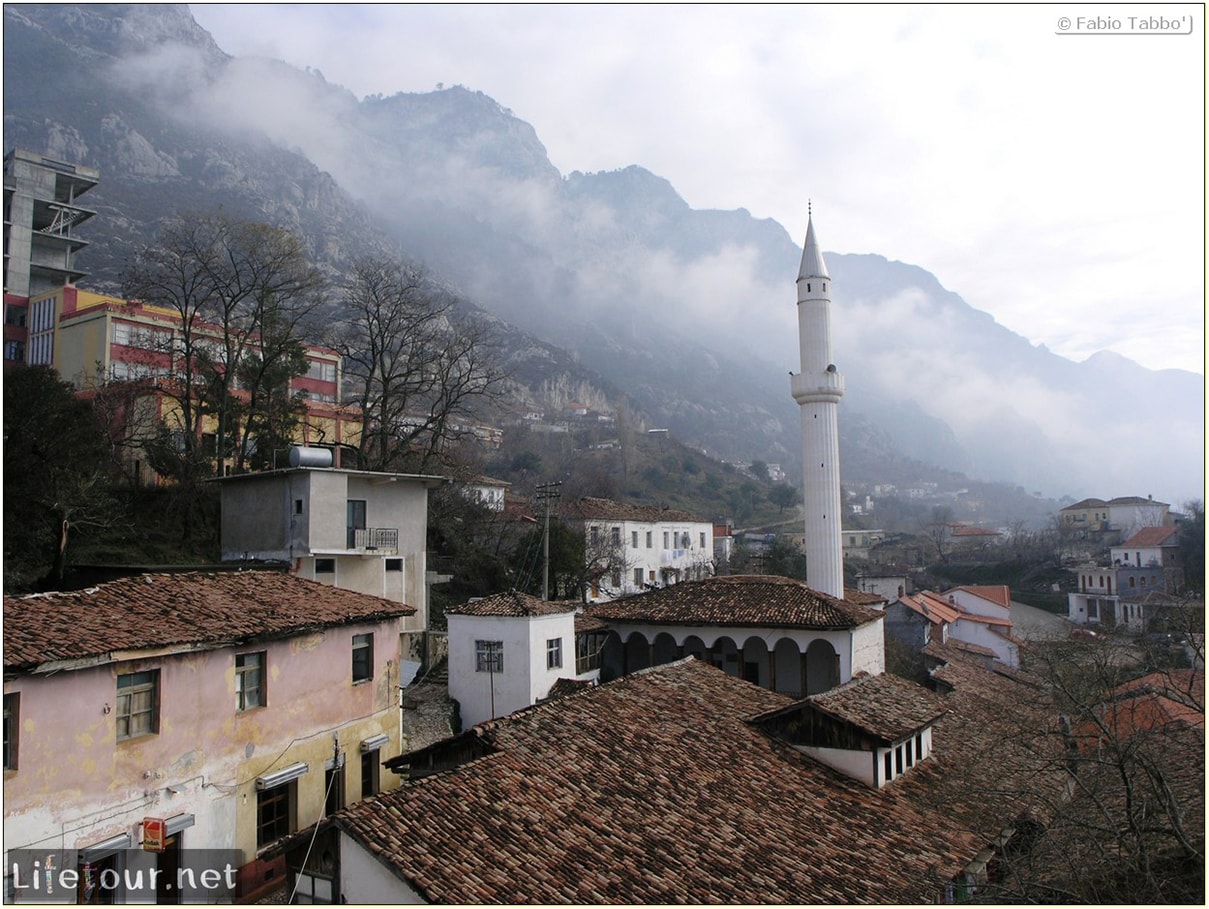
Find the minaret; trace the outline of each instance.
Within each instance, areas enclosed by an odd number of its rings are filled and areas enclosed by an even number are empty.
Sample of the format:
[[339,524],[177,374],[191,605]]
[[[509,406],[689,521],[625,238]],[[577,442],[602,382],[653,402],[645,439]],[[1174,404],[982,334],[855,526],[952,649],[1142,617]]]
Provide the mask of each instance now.
[[801,409],[804,476],[805,544],[807,563],[807,584],[815,590],[842,599],[844,595],[838,431],[838,404],[844,392],[844,381],[832,360],[830,328],[830,278],[815,236],[810,212],[808,207],[808,225],[797,285],[797,300],[801,373],[791,376],[791,392]]

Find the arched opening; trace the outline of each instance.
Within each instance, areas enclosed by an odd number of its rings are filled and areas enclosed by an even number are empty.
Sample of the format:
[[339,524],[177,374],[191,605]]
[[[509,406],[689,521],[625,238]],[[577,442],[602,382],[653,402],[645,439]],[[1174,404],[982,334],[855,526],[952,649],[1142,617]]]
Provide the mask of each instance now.
[[816,638],[808,647],[806,653],[806,693],[810,695],[824,691],[839,685],[839,656],[828,641]]
[[774,647],[773,656],[775,667],[774,690],[798,699],[803,696],[803,667],[802,654],[796,642],[788,638],[781,638]]
[[767,646],[761,638],[751,637],[745,641],[742,652],[741,669],[741,677],[745,680],[765,688],[771,688],[771,680],[769,656]]
[[657,635],[654,641],[652,651],[652,665],[661,665],[675,661],[679,656],[679,650],[675,640],[670,633],[664,632]]
[[602,683],[610,681],[623,675],[625,670],[624,664],[625,648],[617,632],[611,630],[607,635],[601,654],[601,660],[600,679]]
[[708,651],[703,641],[698,637],[694,635],[690,635],[685,640],[682,646],[684,656],[693,656],[702,660],[707,660],[708,655]]
[[645,636],[640,632],[633,632],[626,641],[625,648],[625,673],[629,673],[651,667],[651,647]]
[[734,640],[724,636],[716,640],[711,650],[711,661],[714,666],[733,676],[740,676],[740,655]]

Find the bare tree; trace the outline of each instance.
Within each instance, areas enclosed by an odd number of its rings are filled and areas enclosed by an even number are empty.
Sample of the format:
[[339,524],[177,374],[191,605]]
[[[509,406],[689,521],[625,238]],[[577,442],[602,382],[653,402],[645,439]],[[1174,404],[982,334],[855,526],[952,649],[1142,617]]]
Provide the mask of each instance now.
[[1204,793],[1203,670],[1154,669],[1138,659],[1141,652],[1132,638],[1115,634],[1094,640],[1032,642],[1025,665],[1049,695],[1061,720],[1050,741],[1024,730],[1013,739],[1034,749],[1039,767],[1061,752],[1070,783],[1061,793],[1034,788],[1033,824],[1021,828],[1002,856],[999,880],[984,896],[996,901],[1135,904],[1204,902]]
[[167,393],[178,402],[183,464],[192,481],[203,418],[208,414],[215,416],[217,468],[221,474],[230,439],[237,441],[236,468],[242,470],[247,450],[247,434],[238,433],[236,416],[241,406],[234,393],[238,386],[252,401],[269,392],[264,383],[280,384],[282,368],[296,370],[304,364],[300,349],[311,318],[322,301],[326,284],[320,272],[310,264],[300,239],[288,231],[220,212],[177,218],[129,264],[123,275],[123,295],[169,310],[176,317],[170,352],[175,381]]
[[355,263],[343,297],[345,317],[337,327],[335,345],[345,358],[347,376],[358,384],[355,394],[363,415],[360,449],[363,467],[376,471],[407,465],[423,470],[447,443],[471,431],[466,424],[473,419],[475,404],[495,395],[504,377],[493,357],[491,334],[485,323],[455,318],[455,300],[430,281],[422,268],[380,259],[363,259]]

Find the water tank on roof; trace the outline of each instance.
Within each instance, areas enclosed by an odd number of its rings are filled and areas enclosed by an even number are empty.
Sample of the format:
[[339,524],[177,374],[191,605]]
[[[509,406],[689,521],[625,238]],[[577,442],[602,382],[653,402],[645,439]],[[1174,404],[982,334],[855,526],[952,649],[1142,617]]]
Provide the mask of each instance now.
[[292,468],[305,467],[331,467],[333,460],[332,450],[324,448],[312,448],[296,446],[290,449],[289,463]]

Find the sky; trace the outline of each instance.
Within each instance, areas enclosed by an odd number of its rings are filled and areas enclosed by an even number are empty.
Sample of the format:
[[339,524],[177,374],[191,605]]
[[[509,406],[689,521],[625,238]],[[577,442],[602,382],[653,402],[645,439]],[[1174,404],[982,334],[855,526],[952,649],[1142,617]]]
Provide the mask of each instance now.
[[778,222],[801,244],[809,205],[825,251],[878,254],[928,269],[943,285],[1018,334],[1076,362],[1108,349],[1153,369],[1178,368],[1204,374],[1205,260],[1205,17],[1202,5],[1131,4],[933,5],[190,4],[195,18],[229,55],[269,57],[315,71],[359,96],[427,91],[454,84],[485,93],[533,127],[560,172],[613,170],[636,164],[667,179],[693,209],[746,210]]

